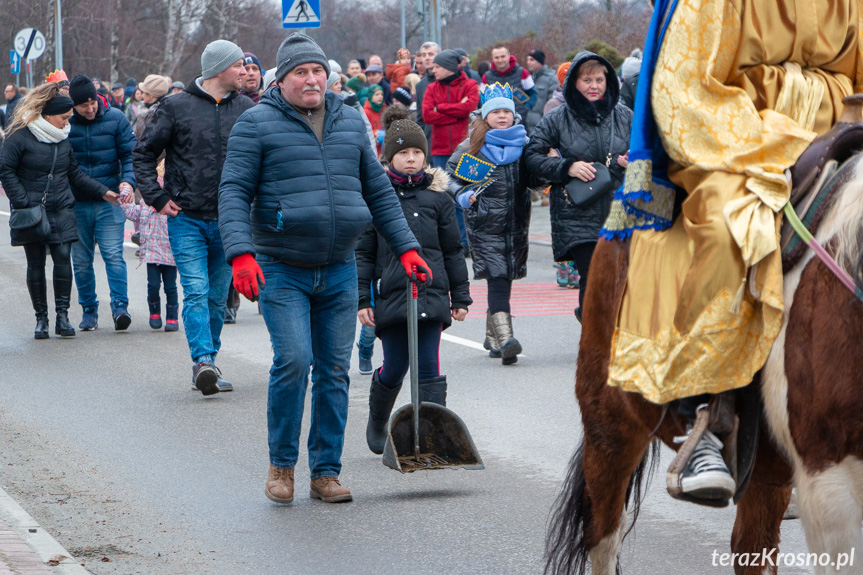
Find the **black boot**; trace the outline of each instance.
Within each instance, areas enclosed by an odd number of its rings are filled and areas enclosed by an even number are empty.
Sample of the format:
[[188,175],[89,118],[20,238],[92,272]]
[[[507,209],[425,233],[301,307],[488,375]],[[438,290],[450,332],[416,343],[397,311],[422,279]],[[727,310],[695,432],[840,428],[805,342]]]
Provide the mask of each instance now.
[[165,331],[168,332],[178,331],[178,314],[179,304],[166,304],[166,314]]
[[68,311],[70,300],[72,278],[64,275],[59,278],[55,270],[54,284],[56,317],[55,326],[55,334],[64,337],[75,337],[76,333],[68,318]]
[[447,384],[445,376],[441,376],[428,380],[423,380],[419,381],[419,394],[420,402],[428,402],[438,404],[442,406],[446,406],[446,400]]
[[34,339],[49,339],[49,330],[46,280],[44,276],[28,278],[27,285],[28,289],[36,316],[37,322],[34,332]]
[[148,300],[149,314],[149,326],[153,329],[161,329],[162,325],[161,312],[161,308],[160,301],[158,300],[154,302]]
[[380,367],[373,374],[369,398],[369,417],[366,431],[367,443],[371,451],[376,454],[382,454],[386,440],[386,427],[395,401],[401,388],[401,384],[395,388],[391,389],[381,384],[379,379]]

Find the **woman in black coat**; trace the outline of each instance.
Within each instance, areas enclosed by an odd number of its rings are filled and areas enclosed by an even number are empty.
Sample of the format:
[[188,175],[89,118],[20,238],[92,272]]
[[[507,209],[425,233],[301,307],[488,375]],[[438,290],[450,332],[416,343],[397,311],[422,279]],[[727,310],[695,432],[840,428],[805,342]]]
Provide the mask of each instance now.
[[[384,154],[390,166],[387,172],[411,230],[421,246],[420,254],[430,268],[431,276],[427,282],[418,284],[418,359],[420,400],[445,405],[447,378],[440,374],[439,351],[441,333],[455,320],[463,320],[472,301],[469,292],[469,281],[453,201],[448,193],[449,177],[442,169],[426,170],[427,141],[421,127],[407,118],[407,112],[394,107],[384,113],[385,130]],[[403,265],[371,225],[362,236],[356,248],[359,296],[358,317],[364,326],[373,326],[383,346],[383,366],[373,372],[369,403],[370,411],[367,433],[368,447],[376,454],[382,453],[386,437],[385,427],[403,379],[408,370],[406,280]],[[374,289],[374,310],[372,304],[370,289]]]
[[18,106],[6,140],[0,152],[0,179],[13,210],[37,206],[43,199],[51,229],[49,237],[43,241],[31,242],[20,230],[10,229],[12,246],[23,246],[27,260],[27,284],[37,321],[34,338],[48,339],[48,311],[45,267],[46,253],[50,251],[54,266],[53,280],[56,312],[55,334],[65,337],[74,337],[75,331],[67,318],[73,277],[70,256],[71,243],[78,240],[73,207],[75,203],[70,184],[95,199],[102,199],[117,204],[119,196],[87,175],[79,167],[67,138],[70,130],[68,120],[72,114],[73,100],[60,94],[57,83],[49,83],[38,87],[31,91]]
[[451,191],[463,207],[475,278],[488,280],[488,303],[485,347],[493,358],[501,357],[504,365],[514,364],[523,348],[513,334],[510,302],[512,281],[525,277],[528,252],[528,232],[531,205],[527,171],[523,155],[526,133],[515,110],[509,86],[496,85],[485,88],[481,116],[477,116],[471,124],[469,137],[457,147],[447,163],[447,171],[453,179]]
[[[565,103],[544,116],[536,128],[526,149],[527,166],[533,175],[552,184],[550,194],[550,210],[554,259],[558,261],[574,261],[580,275],[579,303],[583,302],[590,262],[603,224],[609,213],[614,191],[622,184],[628,159],[629,138],[633,111],[619,103],[620,87],[615,70],[607,60],[590,52],[583,51],[576,55],[565,78],[563,88]],[[589,205],[580,207],[573,204],[564,186],[575,178],[588,183],[595,178],[594,161],[607,164],[613,184],[605,195]],[[575,313],[580,320],[580,306]]]

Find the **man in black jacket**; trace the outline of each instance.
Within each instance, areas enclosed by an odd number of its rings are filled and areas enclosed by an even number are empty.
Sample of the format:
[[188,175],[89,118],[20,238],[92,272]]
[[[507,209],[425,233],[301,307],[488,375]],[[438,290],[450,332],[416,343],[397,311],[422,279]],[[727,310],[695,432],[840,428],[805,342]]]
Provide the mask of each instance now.
[[7,103],[5,114],[5,118],[3,126],[5,128],[9,126],[13,120],[15,107],[23,98],[19,92],[17,85],[9,83],[5,86],[4,93]]
[[[145,201],[160,213],[167,216],[170,241],[184,293],[183,322],[193,362],[193,381],[195,388],[208,395],[233,389],[215,366],[215,359],[220,347],[220,335],[223,324],[231,269],[226,262],[218,222],[218,189],[229,136],[234,124],[241,114],[255,104],[238,93],[246,76],[241,49],[230,41],[218,40],[208,44],[201,57],[202,74],[183,92],[164,99],[154,112],[133,154],[134,167],[140,191]],[[157,182],[156,165],[163,150],[165,154],[164,190]]]
[[295,32],[283,42],[277,53],[277,86],[266,91],[256,107],[242,115],[231,134],[220,191],[221,228],[227,257],[232,266],[235,288],[251,300],[260,296],[261,310],[269,332],[274,358],[270,373],[268,400],[269,474],[264,493],[274,502],[285,504],[293,502],[294,478],[310,362],[312,366],[312,416],[309,441],[310,495],[327,502],[351,501],[351,492],[338,481],[348,408],[349,372],[358,299],[358,283],[354,249],[361,234],[372,221],[407,271],[412,264],[427,268],[390,183],[368,142],[360,112],[344,104],[337,94],[325,91],[330,65],[322,49],[308,36]]

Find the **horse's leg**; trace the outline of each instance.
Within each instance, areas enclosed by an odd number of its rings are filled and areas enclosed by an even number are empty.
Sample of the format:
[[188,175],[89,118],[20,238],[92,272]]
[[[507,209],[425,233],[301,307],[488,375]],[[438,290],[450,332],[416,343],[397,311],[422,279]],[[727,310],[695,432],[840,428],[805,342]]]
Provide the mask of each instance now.
[[[743,496],[737,505],[737,513],[731,540],[731,551],[741,557],[748,557],[746,561],[736,560],[734,567],[736,575],[776,575],[777,567],[765,561],[763,565],[764,551],[775,560],[778,551],[781,521],[791,495],[791,469],[772,443],[766,428],[761,433],[752,478]],[[760,557],[756,562],[752,559],[756,557]]]
[[815,570],[817,575],[823,575],[840,573],[844,575],[863,575],[863,557],[854,557],[855,552],[863,552],[863,532],[860,527],[863,514],[860,499],[863,488],[863,463],[855,457],[848,457],[839,464],[817,472],[808,472],[804,469],[798,469],[795,475],[795,481],[798,491],[798,507],[810,553],[829,556],[828,566],[820,563]]

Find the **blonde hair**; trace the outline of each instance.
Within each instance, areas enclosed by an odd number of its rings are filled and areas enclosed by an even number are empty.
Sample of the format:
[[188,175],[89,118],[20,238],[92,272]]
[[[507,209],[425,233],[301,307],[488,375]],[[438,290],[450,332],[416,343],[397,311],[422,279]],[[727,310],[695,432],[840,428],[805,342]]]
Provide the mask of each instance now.
[[42,111],[49,100],[59,95],[59,84],[55,82],[50,82],[38,86],[31,90],[15,108],[14,113],[8,128],[7,137],[34,121],[41,116]]
[[598,71],[607,72],[605,65],[601,62],[597,60],[591,59],[581,64],[576,71],[576,79],[580,78],[585,75],[592,74]]
[[485,138],[488,131],[493,128],[479,115],[477,115],[470,126],[469,144],[468,153],[472,155],[477,155],[485,143]]
[[420,80],[420,76],[416,74],[412,73],[406,76],[404,80],[405,85],[408,87],[412,95],[416,95],[416,86]]

